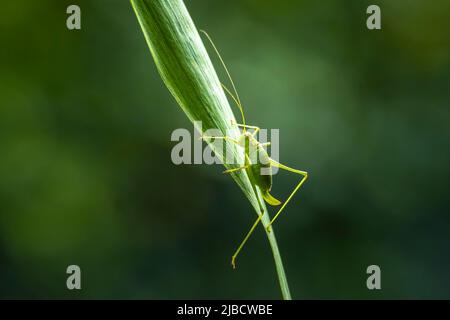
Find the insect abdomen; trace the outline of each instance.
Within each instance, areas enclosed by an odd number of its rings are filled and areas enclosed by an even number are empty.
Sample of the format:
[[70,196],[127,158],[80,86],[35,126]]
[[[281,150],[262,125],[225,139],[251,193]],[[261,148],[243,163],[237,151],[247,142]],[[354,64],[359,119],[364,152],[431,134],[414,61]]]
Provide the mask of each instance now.
[[[255,182],[264,194],[264,192],[269,192],[271,189],[272,185],[272,181],[271,170],[270,165],[267,165],[255,164],[251,166],[254,179],[255,179]],[[266,174],[261,174],[263,167]]]
[[252,170],[252,174],[255,180],[255,182],[261,190],[264,200],[271,205],[275,206],[281,204],[281,202],[269,194],[272,187],[272,172],[270,163],[270,159],[266,151],[261,147],[258,151],[258,163],[251,166]]

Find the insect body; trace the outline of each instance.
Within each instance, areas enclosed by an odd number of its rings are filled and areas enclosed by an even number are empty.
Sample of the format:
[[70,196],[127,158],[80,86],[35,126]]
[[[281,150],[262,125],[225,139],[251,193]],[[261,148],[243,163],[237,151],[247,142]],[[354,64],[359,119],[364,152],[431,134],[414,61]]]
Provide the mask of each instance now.
[[[255,131],[252,133],[246,132],[239,137],[238,144],[246,150],[246,157],[250,152],[247,150],[255,150],[256,156],[253,162],[251,158],[248,166],[251,172],[253,179],[254,183],[258,186],[262,193],[264,200],[271,205],[275,206],[281,204],[281,202],[272,196],[270,193],[272,186],[272,173],[270,160],[271,160],[267,152],[264,148],[265,144],[261,143],[254,137],[259,130],[259,128],[255,128]],[[263,169],[267,170],[265,174],[261,174]],[[248,144],[248,148],[246,148],[246,144]]]
[[[231,123],[242,129],[242,133],[237,140],[227,136],[201,136],[204,140],[215,139],[222,139],[229,143],[233,143],[243,148],[245,159],[245,165],[224,171],[224,173],[229,173],[241,170],[246,170],[253,185],[259,189],[265,201],[272,206],[281,206],[266,228],[269,232],[271,226],[298,190],[306,180],[308,176],[307,172],[291,168],[276,161],[270,158],[265,148],[271,143],[261,143],[256,139],[256,135],[260,129],[259,127],[246,125],[243,107],[233,81],[227,68],[220,54],[209,36],[205,31],[201,30],[206,36],[217,54],[226,72],[232,86],[234,94],[222,83],[223,88],[234,101],[240,110],[243,124]],[[271,168],[276,167],[299,175],[302,177],[300,181],[291,193],[284,203],[273,197],[270,193],[272,186],[272,175]],[[261,219],[264,213],[261,212],[232,257],[231,264],[235,269],[235,260]],[[262,174],[262,169],[265,169],[265,174]],[[258,155],[255,157],[251,155]]]

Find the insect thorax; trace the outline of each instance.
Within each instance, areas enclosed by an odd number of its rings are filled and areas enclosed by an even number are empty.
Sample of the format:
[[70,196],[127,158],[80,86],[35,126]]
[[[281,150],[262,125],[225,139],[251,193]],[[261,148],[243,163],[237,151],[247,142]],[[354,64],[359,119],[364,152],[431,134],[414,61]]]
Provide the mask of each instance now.
[[270,166],[270,159],[268,153],[255,137],[251,133],[246,132],[241,135],[238,140],[239,145],[245,150],[246,155],[250,158],[250,162],[253,164],[259,164],[263,166]]
[[249,161],[253,178],[256,184],[260,187],[262,191],[270,191],[272,184],[271,167],[270,162],[270,158],[267,152],[261,144],[249,133],[245,133],[240,136],[239,141],[239,145],[244,148],[247,157],[247,161]]

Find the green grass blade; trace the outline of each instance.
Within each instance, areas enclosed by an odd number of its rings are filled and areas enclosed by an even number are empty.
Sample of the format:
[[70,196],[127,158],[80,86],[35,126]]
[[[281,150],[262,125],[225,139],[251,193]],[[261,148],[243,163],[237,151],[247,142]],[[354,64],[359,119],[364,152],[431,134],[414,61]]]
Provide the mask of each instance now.
[[[130,0],[134,9],[159,72],[165,84],[191,122],[202,121],[202,126],[204,131],[211,128],[218,128],[222,133],[237,137],[240,133],[230,124],[235,118],[223,91],[216,73],[197,30],[182,0]],[[259,191],[251,182],[246,172],[242,170],[231,175],[257,212],[263,212],[262,224],[267,227],[270,221],[264,201]],[[283,298],[291,299],[287,280],[273,229],[271,227],[266,233],[272,250]],[[234,146],[229,146],[238,161],[242,156]],[[211,147],[220,159],[224,155],[211,143]],[[229,169],[229,165],[224,165]]]

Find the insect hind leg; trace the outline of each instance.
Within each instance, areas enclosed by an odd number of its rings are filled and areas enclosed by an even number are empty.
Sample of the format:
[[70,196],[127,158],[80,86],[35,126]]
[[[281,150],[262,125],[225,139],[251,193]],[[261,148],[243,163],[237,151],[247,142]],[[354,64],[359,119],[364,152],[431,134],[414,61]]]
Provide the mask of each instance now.
[[262,214],[259,214],[258,217],[239,246],[238,248],[232,256],[231,260],[231,264],[234,270],[236,267],[235,261],[238,255],[248,240],[258,224],[262,217]]
[[301,175],[302,177],[301,181],[300,181],[279,210],[278,211],[272,219],[269,224],[266,228],[269,232],[271,226],[281,213],[292,198],[294,195],[307,179],[308,178],[308,174],[307,172],[291,168],[275,161],[271,159],[271,165],[287,171],[295,173]]

